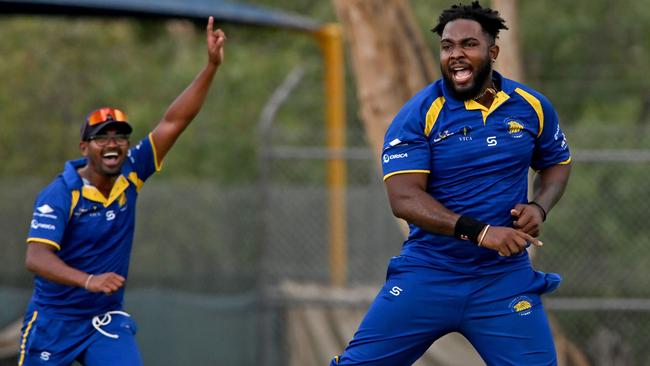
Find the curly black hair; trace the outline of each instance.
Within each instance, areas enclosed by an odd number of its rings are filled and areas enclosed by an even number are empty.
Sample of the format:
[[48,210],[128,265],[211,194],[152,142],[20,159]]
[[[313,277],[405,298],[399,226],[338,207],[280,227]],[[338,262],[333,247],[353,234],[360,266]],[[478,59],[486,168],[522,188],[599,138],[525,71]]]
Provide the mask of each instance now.
[[498,34],[501,29],[508,29],[505,25],[505,20],[499,16],[499,12],[488,8],[482,8],[478,1],[473,1],[471,5],[462,5],[464,4],[453,5],[442,12],[438,19],[438,23],[431,31],[441,36],[445,26],[450,22],[459,19],[469,19],[478,22],[482,27],[485,32],[491,36],[493,42],[498,36]]

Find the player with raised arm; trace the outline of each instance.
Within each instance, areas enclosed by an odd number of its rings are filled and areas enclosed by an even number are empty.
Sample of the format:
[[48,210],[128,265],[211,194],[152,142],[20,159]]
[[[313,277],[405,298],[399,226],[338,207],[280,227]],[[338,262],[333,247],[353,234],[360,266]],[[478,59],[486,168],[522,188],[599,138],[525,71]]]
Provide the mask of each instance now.
[[136,324],[124,308],[123,300],[134,233],[136,200],[145,181],[160,168],[164,158],[178,137],[200,111],[215,75],[224,58],[225,34],[219,29],[213,30],[214,19],[210,16],[206,30],[208,62],[192,82],[171,104],[158,124],[147,136],[132,147],[130,143],[131,126],[125,113],[115,108],[100,108],[88,114],[82,125],[80,148],[82,158],[67,162],[62,173],[37,196],[27,242],[26,267],[35,274],[34,291],[26,312],[20,346],[19,365],[70,365],[76,361],[86,366],[130,366],[143,365],[135,339]]

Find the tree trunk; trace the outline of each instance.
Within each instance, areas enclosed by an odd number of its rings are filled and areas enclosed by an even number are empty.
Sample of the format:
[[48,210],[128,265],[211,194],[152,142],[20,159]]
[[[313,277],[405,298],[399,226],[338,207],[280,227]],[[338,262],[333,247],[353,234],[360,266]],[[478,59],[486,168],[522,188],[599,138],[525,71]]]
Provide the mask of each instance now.
[[344,29],[344,33],[349,46],[356,83],[362,122],[366,130],[367,137],[378,163],[382,148],[384,134],[392,119],[404,103],[419,90],[436,78],[435,63],[423,40],[421,31],[417,27],[408,1],[400,0],[333,0],[336,11]]
[[519,38],[518,9],[518,0],[492,0],[492,8],[499,11],[502,18],[506,19],[506,26],[510,29],[501,31],[496,45],[504,45],[500,50],[495,67],[496,70],[506,77],[520,82],[524,82],[524,74],[522,65]]
[[[409,2],[402,0],[332,0],[343,27],[346,39],[348,43],[355,77],[360,108],[360,116],[366,132],[366,136],[374,155],[378,171],[381,172],[381,153],[385,131],[395,115],[406,101],[418,91],[437,77],[435,62],[424,42],[421,31],[417,28]],[[401,230],[406,236],[409,228],[405,221],[397,219]]]

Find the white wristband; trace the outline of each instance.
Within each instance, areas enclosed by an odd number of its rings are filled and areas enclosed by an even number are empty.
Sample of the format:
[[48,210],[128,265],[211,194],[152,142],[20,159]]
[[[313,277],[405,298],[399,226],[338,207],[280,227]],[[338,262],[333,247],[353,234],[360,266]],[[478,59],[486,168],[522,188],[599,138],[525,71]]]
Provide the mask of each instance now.
[[482,245],[482,243],[485,237],[487,232],[490,227],[489,223],[488,225],[485,226],[485,227],[482,231],[479,237],[479,239],[477,244],[480,248]]
[[88,290],[88,286],[90,281],[94,276],[93,274],[90,274],[87,278],[85,282],[84,289],[87,290]]

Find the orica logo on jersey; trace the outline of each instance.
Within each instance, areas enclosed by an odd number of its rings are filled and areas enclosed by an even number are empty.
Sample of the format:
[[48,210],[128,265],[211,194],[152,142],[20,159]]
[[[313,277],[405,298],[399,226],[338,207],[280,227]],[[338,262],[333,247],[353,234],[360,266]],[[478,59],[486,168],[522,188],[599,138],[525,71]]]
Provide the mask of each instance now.
[[517,313],[521,316],[529,315],[532,311],[532,307],[533,307],[531,299],[525,296],[518,296],[508,305],[512,312]]
[[34,230],[35,229],[56,230],[56,226],[51,224],[40,223],[38,220],[34,219],[31,222],[31,226]]
[[406,158],[408,157],[408,153],[400,153],[398,154],[384,154],[382,158],[384,163],[388,163],[390,160]]

